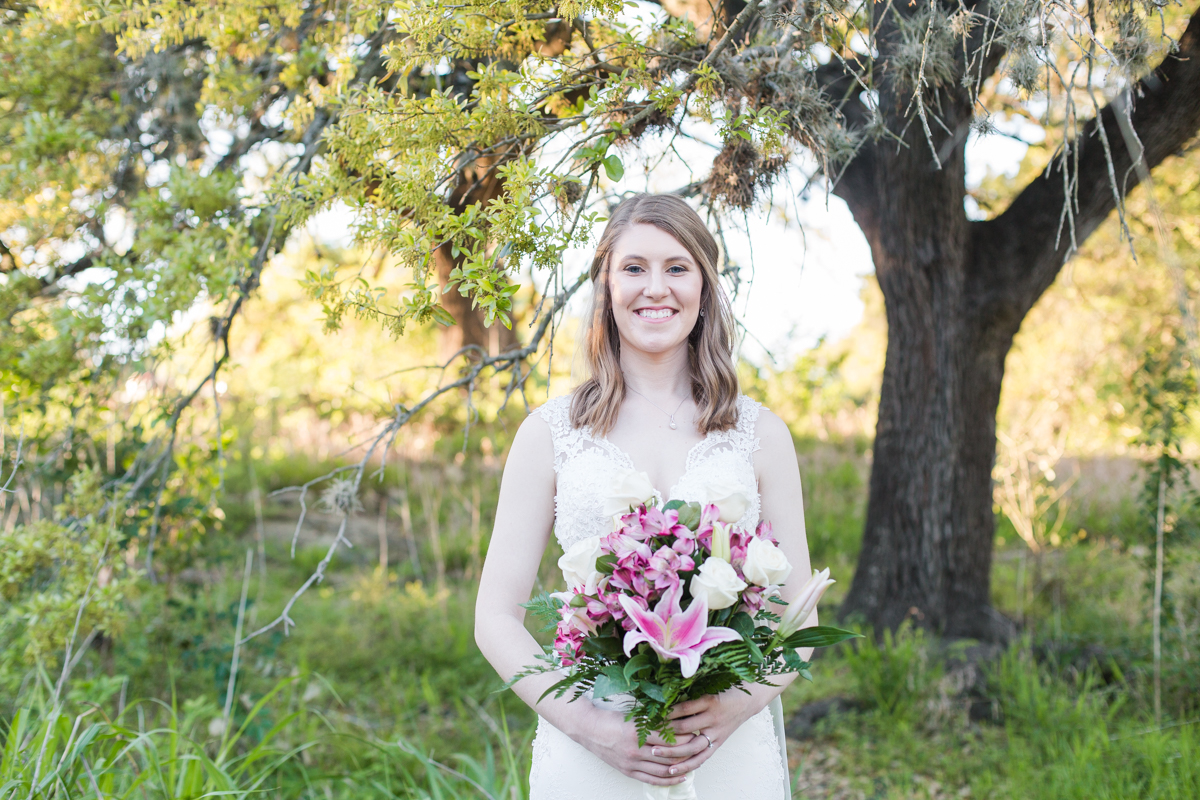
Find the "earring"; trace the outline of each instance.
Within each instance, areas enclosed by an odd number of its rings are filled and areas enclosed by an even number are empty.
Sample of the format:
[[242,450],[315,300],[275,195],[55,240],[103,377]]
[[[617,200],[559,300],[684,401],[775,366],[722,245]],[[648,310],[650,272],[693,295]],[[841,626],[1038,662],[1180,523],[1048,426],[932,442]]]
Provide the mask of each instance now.
[[705,316],[705,310],[701,308],[700,312],[699,312],[701,317]]

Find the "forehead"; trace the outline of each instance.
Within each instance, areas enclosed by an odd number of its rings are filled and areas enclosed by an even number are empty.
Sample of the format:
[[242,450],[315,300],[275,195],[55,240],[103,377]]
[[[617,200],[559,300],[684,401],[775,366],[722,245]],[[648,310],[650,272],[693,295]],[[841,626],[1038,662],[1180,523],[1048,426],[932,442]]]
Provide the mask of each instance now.
[[623,259],[637,257],[646,260],[681,259],[693,260],[687,248],[669,232],[650,224],[638,223],[628,227],[618,236],[613,245],[613,259],[618,262]]

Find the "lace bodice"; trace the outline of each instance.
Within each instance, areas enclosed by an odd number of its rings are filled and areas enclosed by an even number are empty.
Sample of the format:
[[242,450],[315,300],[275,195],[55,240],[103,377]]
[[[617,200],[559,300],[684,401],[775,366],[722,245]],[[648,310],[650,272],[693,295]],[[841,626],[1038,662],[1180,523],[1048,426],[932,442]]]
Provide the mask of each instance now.
[[[588,428],[572,428],[570,420],[570,395],[552,399],[535,411],[550,425],[554,448],[554,466],[557,477],[555,504],[555,535],[563,550],[586,537],[607,534],[612,528],[611,518],[603,512],[608,489],[619,471],[635,469],[631,457],[605,437],[594,435]],[[714,498],[714,492],[727,495],[731,488],[740,489],[752,502],[738,524],[751,529],[759,523],[760,501],[753,464],[753,454],[760,446],[754,430],[762,405],[741,394],[737,400],[738,423],[728,431],[710,433],[688,452],[684,472],[665,498],[655,492],[660,504],[671,499],[703,502]]]
[[[549,424],[553,440],[556,481],[555,534],[563,550],[589,536],[602,536],[612,531],[612,518],[605,514],[606,501],[615,478],[623,471],[636,469],[630,456],[605,437],[595,435],[588,429],[574,429],[570,422],[570,395],[552,399],[535,411]],[[737,729],[696,772],[695,787],[700,800],[790,800],[790,793],[781,705],[777,699]],[[737,524],[751,529],[758,524],[761,506],[752,458],[760,443],[754,432],[762,405],[744,396],[738,396],[738,424],[729,431],[711,433],[689,450],[681,477],[664,498],[656,492],[657,500],[710,501],[739,491],[752,502]],[[645,800],[644,785],[619,772],[541,718],[532,748],[529,800]]]

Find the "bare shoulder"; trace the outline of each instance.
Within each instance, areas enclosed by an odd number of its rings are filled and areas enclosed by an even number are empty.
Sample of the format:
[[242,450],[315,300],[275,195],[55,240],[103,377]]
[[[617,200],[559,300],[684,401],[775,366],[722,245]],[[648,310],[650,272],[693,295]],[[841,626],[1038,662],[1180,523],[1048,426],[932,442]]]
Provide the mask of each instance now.
[[760,409],[755,428],[755,434],[759,439],[763,450],[785,448],[789,451],[793,449],[793,442],[791,432],[786,423],[777,415],[768,409],[764,407]]
[[755,434],[759,441],[759,448],[754,455],[754,463],[761,480],[762,476],[773,476],[777,478],[794,475],[798,479],[798,467],[792,435],[788,426],[779,416],[764,407],[760,412],[756,423]]
[[514,456],[522,458],[548,459],[551,464],[553,460],[553,438],[550,426],[546,419],[535,410],[522,421],[513,440],[509,455],[510,461]]

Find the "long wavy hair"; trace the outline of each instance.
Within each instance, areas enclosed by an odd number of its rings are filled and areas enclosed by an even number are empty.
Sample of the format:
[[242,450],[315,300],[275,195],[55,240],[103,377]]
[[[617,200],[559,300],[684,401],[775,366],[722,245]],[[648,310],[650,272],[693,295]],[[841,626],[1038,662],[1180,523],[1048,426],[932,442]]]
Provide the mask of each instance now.
[[590,270],[593,292],[592,306],[583,332],[581,354],[589,376],[574,392],[570,416],[573,427],[586,427],[603,436],[613,428],[627,391],[620,363],[620,336],[614,319],[609,282],[610,259],[616,240],[633,224],[649,224],[667,232],[682,244],[699,266],[703,280],[700,315],[688,338],[688,357],[692,397],[699,411],[698,428],[704,433],[728,430],[737,424],[738,381],[733,359],[735,326],[731,306],[718,281],[719,246],[697,213],[683,199],[673,195],[638,194],[625,199],[615,209],[600,238]]

